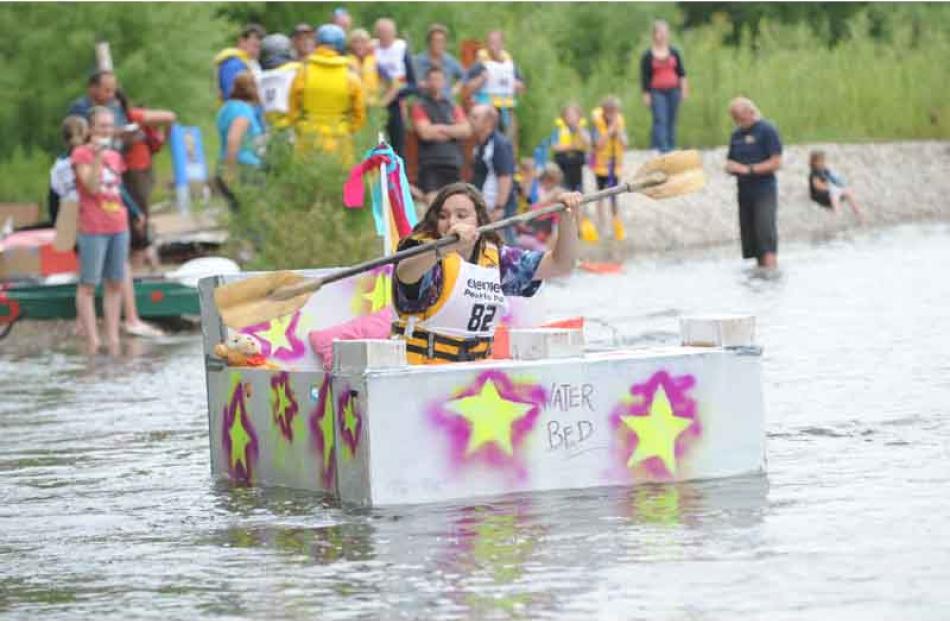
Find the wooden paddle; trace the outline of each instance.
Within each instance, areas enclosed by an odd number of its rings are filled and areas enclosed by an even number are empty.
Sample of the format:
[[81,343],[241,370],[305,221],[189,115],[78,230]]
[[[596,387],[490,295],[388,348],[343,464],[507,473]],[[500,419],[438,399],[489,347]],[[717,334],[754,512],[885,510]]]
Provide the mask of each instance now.
[[[445,237],[392,254],[358,264],[319,278],[307,278],[290,271],[272,272],[217,287],[214,292],[214,301],[225,325],[237,329],[266,321],[298,311],[315,291],[327,284],[339,281],[384,265],[396,263],[402,260],[449,246],[460,240],[456,234]],[[694,151],[670,152],[648,162],[639,170],[632,180],[607,189],[584,195],[582,205],[630,191],[661,199],[687,194],[700,189],[705,183],[698,152]],[[566,205],[559,203],[485,225],[477,229],[479,234],[495,231],[566,210]]]

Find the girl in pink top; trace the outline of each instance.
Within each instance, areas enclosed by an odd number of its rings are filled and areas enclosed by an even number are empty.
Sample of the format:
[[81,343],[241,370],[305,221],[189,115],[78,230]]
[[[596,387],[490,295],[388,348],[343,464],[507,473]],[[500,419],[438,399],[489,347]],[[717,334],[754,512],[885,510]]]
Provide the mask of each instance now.
[[107,108],[95,106],[90,113],[90,142],[75,149],[70,157],[75,170],[80,207],[77,238],[80,262],[80,281],[77,287],[76,302],[77,314],[87,340],[87,348],[90,354],[97,353],[100,344],[97,332],[94,302],[96,287],[104,281],[103,310],[107,342],[110,353],[117,356],[119,349],[119,327],[121,303],[121,284],[124,279],[129,246],[128,213],[123,205],[120,191],[121,177],[124,167],[121,155],[111,148],[115,128],[113,113]]
[[659,20],[653,24],[651,47],[641,56],[641,88],[644,105],[651,109],[653,119],[650,137],[651,148],[664,153],[676,148],[676,119],[680,102],[688,97],[689,88],[682,57],[678,50],[669,44],[669,26],[665,21]]

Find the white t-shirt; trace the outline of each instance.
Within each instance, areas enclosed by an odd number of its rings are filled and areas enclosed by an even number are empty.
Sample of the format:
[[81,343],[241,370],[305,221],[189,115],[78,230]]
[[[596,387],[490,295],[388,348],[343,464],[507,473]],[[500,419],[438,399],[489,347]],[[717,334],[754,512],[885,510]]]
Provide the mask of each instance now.
[[389,79],[395,82],[405,82],[406,78],[407,70],[405,62],[407,50],[407,44],[405,40],[400,39],[396,39],[388,48],[382,48],[377,40],[375,48],[375,54],[378,66],[384,70]]
[[283,114],[289,113],[289,99],[291,87],[297,72],[291,68],[280,67],[263,72],[261,79],[262,107],[265,113],[272,112]]
[[56,160],[50,171],[50,187],[59,197],[61,202],[79,202],[77,190],[75,173],[69,156],[62,156]]

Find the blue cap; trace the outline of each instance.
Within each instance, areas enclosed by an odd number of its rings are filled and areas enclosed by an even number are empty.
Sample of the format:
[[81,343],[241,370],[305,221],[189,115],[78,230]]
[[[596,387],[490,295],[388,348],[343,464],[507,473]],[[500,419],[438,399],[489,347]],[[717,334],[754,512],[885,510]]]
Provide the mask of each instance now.
[[320,45],[327,45],[332,47],[341,53],[345,50],[346,36],[344,30],[339,26],[332,24],[324,24],[317,29],[316,38],[316,42]]

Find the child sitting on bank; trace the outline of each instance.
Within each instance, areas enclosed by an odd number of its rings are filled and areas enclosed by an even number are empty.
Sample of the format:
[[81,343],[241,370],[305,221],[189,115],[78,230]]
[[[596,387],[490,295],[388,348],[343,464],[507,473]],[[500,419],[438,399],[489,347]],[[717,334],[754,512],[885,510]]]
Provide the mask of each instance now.
[[[555,226],[558,221],[558,214],[552,214],[519,225],[517,243],[522,247],[534,250],[546,250],[549,242],[553,235]],[[563,175],[559,167],[551,162],[547,162],[537,180],[537,191],[536,198],[530,203],[529,210],[539,209],[553,204],[558,196],[565,191],[562,185]]]
[[827,166],[825,153],[821,151],[812,151],[809,160],[810,165],[809,184],[810,197],[813,201],[826,208],[831,209],[836,213],[840,213],[842,201],[847,201],[859,222],[863,222],[863,214],[852,189],[847,186],[845,179]]

